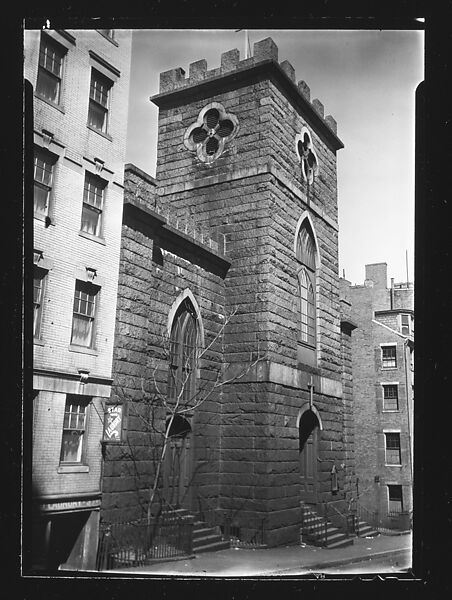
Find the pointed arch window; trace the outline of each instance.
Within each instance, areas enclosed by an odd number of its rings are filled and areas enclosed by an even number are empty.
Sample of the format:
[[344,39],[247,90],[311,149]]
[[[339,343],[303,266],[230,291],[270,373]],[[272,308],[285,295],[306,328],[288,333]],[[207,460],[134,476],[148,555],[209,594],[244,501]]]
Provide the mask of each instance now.
[[[306,218],[299,230],[296,243],[296,256],[298,264],[297,276],[298,280],[299,304],[299,315],[298,342],[315,350],[316,342],[316,246],[313,232],[309,222]],[[313,352],[310,361],[305,351],[304,362],[313,363],[315,357]]]
[[170,342],[170,352],[168,390],[168,394],[169,400],[180,403],[181,405],[188,406],[193,399],[196,389],[197,356],[198,344],[198,335],[197,316],[193,306],[189,300],[185,300],[179,307],[175,315],[171,331]]

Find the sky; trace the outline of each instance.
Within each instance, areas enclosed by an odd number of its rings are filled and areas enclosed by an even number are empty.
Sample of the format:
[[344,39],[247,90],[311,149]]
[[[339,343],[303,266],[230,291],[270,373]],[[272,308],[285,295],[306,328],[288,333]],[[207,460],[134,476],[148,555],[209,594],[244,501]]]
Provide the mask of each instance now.
[[[415,89],[424,78],[424,32],[420,30],[248,30],[249,45],[271,36],[279,49],[278,62],[288,59],[295,69],[297,81],[304,80],[311,88],[311,99],[318,98],[325,106],[325,115],[331,114],[337,120],[339,136],[345,147],[338,151],[339,273],[354,284],[363,284],[365,277],[365,264],[384,262],[388,263],[388,279],[392,277],[398,282],[407,281],[407,263],[409,280],[414,281],[414,165]],[[219,67],[222,53],[237,47],[240,51],[240,59],[245,58],[247,40],[245,31],[225,30],[134,30],[133,35],[126,160],[155,177],[158,109],[148,98],[158,92],[160,72],[181,66],[188,77],[189,63],[205,58],[209,69]]]

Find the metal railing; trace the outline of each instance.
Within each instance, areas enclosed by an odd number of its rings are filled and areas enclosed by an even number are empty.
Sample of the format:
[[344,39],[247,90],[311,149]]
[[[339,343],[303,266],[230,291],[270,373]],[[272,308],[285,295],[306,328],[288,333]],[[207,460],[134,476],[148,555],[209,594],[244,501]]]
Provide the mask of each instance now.
[[180,518],[170,515],[162,515],[149,521],[144,519],[128,522],[109,523],[105,522],[100,524],[100,530],[96,566],[97,570],[107,570],[116,568],[145,565],[155,559],[189,555],[192,553],[193,528],[193,520],[189,518]]
[[328,525],[327,520],[313,512],[310,508],[305,505],[302,505],[301,516],[301,527],[302,541],[324,546],[328,545]]
[[233,522],[232,518],[227,515],[224,519],[224,523],[221,528],[223,539],[230,540],[235,547],[246,548],[252,548],[265,546],[265,539],[264,535],[266,518],[259,519],[258,521],[247,523],[246,534],[243,528]]
[[388,521],[391,519],[399,519],[402,524],[402,520],[403,520],[408,522],[411,529],[412,511],[392,510],[382,513],[378,511],[373,511],[366,508],[358,501],[356,504],[356,508],[358,529],[357,533],[359,536],[359,521],[363,521],[372,526],[376,530],[383,533],[393,531],[397,529],[397,527],[392,527],[388,526]]
[[330,520],[332,524],[345,533],[347,537],[353,534],[357,534],[358,520],[356,517],[356,512],[352,509],[348,507],[342,510],[341,510],[334,505],[339,503],[343,507],[346,501],[342,500],[340,501],[332,501],[323,503],[323,515],[326,521]]

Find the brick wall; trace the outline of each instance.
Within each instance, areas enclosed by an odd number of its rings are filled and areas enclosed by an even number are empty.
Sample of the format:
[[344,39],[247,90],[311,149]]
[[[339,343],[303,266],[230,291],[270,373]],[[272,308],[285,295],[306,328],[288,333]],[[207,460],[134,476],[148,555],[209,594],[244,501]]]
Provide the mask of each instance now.
[[[406,339],[400,333],[400,309],[412,310],[412,291],[393,289],[393,310],[391,310],[391,290],[387,287],[386,262],[373,265],[366,265],[366,282],[364,286],[350,286],[348,291],[351,304],[351,315],[358,326],[352,335],[352,348],[355,436],[356,474],[359,480],[360,501],[368,508],[383,517],[388,511],[388,499],[387,484],[402,485],[404,509],[411,510],[411,492],[412,478],[410,448],[412,425],[413,398],[411,384],[409,365],[409,351],[406,347]],[[385,440],[384,431],[400,431],[402,466],[394,467],[385,464]],[[399,409],[395,412],[383,410],[383,384],[397,384]],[[393,369],[382,368],[381,346],[385,344],[396,344],[397,367]],[[403,306],[402,297],[408,302]]]

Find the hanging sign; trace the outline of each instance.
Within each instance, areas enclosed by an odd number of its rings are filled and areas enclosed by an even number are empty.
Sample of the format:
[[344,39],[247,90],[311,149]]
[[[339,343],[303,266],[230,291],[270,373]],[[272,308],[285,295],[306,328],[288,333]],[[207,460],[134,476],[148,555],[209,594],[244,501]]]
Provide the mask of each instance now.
[[103,440],[108,442],[117,441],[115,442],[121,441],[121,437],[123,413],[123,404],[106,405],[104,420],[104,431]]

